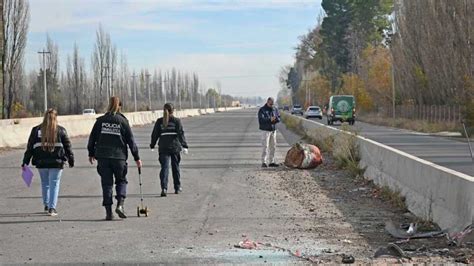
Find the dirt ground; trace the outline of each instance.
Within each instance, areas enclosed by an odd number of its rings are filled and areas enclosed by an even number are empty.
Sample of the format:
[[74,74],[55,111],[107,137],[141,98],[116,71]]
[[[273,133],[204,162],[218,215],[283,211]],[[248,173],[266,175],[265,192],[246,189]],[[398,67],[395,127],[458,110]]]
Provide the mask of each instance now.
[[[472,242],[460,247],[448,245],[447,237],[401,241],[390,236],[385,230],[385,223],[392,220],[395,225],[407,224],[419,220],[405,210],[396,207],[390,203],[381,199],[378,189],[369,181],[351,178],[349,174],[343,170],[337,168],[330,155],[324,154],[324,164],[313,170],[300,170],[290,169],[285,167],[279,170],[262,170],[254,177],[249,178],[255,185],[267,189],[277,201],[286,202],[289,198],[298,202],[301,207],[302,216],[310,215],[313,219],[305,219],[301,222],[295,220],[295,232],[282,232],[283,235],[313,238],[320,242],[323,249],[315,250],[309,247],[307,251],[301,250],[302,256],[312,262],[323,263],[341,263],[344,255],[352,255],[357,263],[434,263],[473,262],[474,254]],[[396,242],[409,258],[402,258],[386,256],[374,258],[376,250]],[[287,140],[296,136],[289,132],[282,132]]]

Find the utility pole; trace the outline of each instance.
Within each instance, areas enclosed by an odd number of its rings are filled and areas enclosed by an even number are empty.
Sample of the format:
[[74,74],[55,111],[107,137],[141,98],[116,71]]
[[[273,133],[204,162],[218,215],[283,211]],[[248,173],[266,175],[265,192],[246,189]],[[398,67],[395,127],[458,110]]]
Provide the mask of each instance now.
[[151,96],[149,82],[149,77],[152,76],[148,73],[145,74],[146,79],[146,83],[148,94],[148,102],[149,110],[152,110],[151,101]]
[[137,112],[137,96],[136,89],[135,78],[138,76],[134,73],[132,76],[132,85],[134,89],[134,111]]
[[50,52],[49,51],[45,51],[44,47],[43,50],[37,53],[42,55],[43,65],[43,76],[44,94],[44,108],[46,112],[48,108],[47,99],[47,87],[46,70],[46,60],[45,58],[46,54],[50,54]]

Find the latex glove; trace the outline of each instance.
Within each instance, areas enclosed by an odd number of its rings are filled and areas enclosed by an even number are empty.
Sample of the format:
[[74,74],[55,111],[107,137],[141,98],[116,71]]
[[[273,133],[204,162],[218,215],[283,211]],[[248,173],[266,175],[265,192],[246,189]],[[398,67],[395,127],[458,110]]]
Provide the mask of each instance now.
[[189,152],[187,148],[183,148],[183,154],[186,155],[189,153]]

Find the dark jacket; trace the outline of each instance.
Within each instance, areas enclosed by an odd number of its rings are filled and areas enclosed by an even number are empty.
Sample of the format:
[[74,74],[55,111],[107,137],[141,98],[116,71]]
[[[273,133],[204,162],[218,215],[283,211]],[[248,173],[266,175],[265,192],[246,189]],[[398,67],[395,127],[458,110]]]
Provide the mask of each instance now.
[[90,134],[88,146],[89,157],[94,157],[97,159],[112,159],[127,160],[128,155],[127,144],[130,149],[135,161],[140,160],[138,148],[134,140],[133,134],[130,127],[127,119],[120,113],[107,113],[97,119]]
[[158,144],[159,148],[159,153],[179,153],[182,149],[182,147],[189,148],[185,139],[184,132],[180,119],[170,116],[169,122],[167,127],[165,128],[163,124],[163,118],[158,119],[156,122],[152,133],[150,147],[153,149],[159,138]]
[[[269,131],[275,131],[276,129],[276,124],[280,122],[280,115],[277,109],[273,107],[269,107],[266,103],[264,106],[260,108],[258,114],[259,128],[260,130]],[[276,117],[276,119],[274,122],[270,122],[272,117]]]
[[64,166],[64,164],[67,160],[70,167],[74,167],[74,157],[73,153],[71,149],[71,143],[66,131],[64,128],[58,125],[57,128],[57,141],[54,150],[51,152],[43,150],[41,144],[41,125],[32,128],[29,138],[26,150],[24,154],[23,163],[24,165],[28,165],[32,159],[32,164],[38,168],[58,168],[62,169]]

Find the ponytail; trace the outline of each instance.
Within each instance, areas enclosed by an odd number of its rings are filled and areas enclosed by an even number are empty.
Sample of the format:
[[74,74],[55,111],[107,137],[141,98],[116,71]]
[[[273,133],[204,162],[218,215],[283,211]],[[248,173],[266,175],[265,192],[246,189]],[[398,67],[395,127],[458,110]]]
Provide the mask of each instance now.
[[50,152],[54,151],[56,140],[57,142],[57,112],[55,109],[51,108],[45,112],[43,121],[41,125],[41,146],[44,151]]
[[119,97],[115,96],[112,96],[109,101],[109,105],[107,109],[107,112],[114,114],[120,111],[121,103]]
[[168,125],[170,117],[173,113],[174,112],[174,108],[172,104],[171,103],[167,103],[164,105],[163,112],[163,126],[166,128]]

